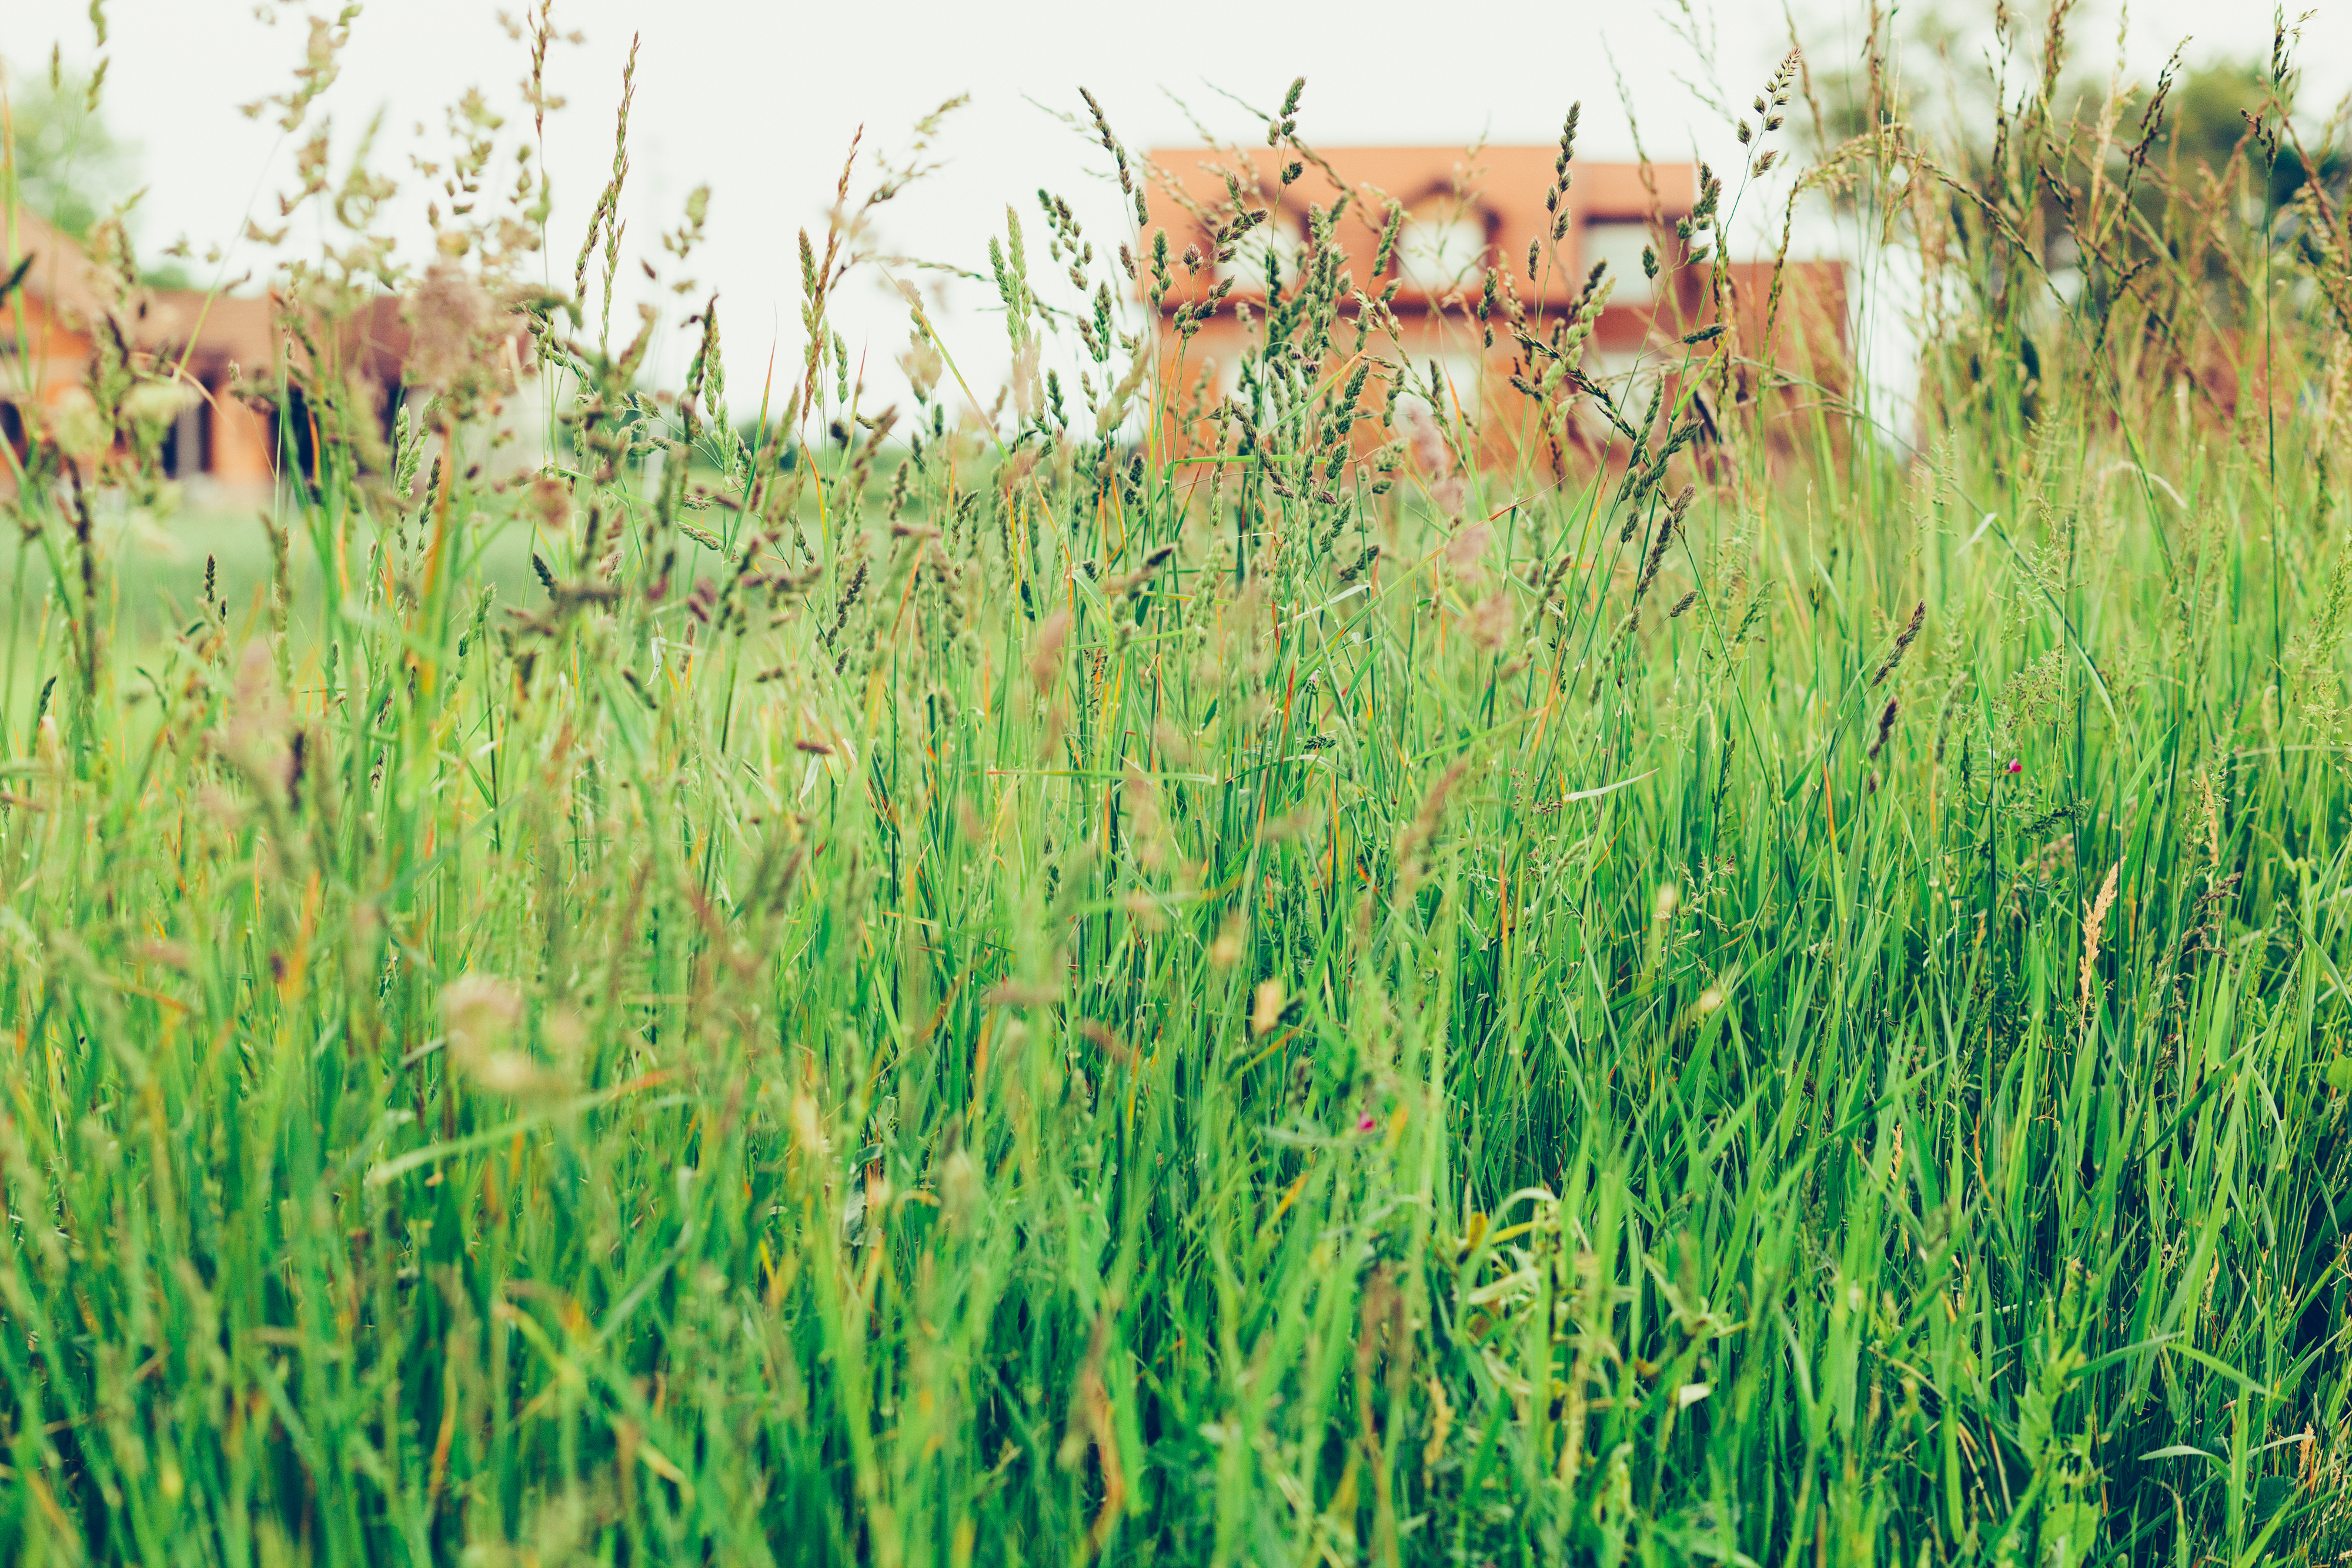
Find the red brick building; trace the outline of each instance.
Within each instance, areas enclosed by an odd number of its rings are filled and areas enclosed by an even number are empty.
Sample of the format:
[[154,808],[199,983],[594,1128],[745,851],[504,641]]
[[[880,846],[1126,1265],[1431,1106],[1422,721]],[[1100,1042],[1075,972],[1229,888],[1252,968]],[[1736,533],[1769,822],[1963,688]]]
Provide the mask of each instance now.
[[[1196,270],[1178,264],[1159,311],[1160,376],[1174,409],[1206,370],[1215,391],[1226,388],[1249,335],[1234,307],[1263,309],[1266,252],[1273,251],[1287,287],[1309,244],[1309,207],[1328,210],[1349,192],[1349,205],[1331,236],[1356,289],[1377,298],[1389,289],[1401,346],[1420,388],[1432,361],[1462,409],[1505,413],[1519,349],[1498,320],[1490,349],[1476,314],[1490,271],[1504,275],[1519,306],[1549,325],[1577,299],[1595,262],[1606,261],[1613,287],[1587,339],[1584,372],[1601,379],[1630,370],[1646,349],[1680,357],[1680,338],[1713,318],[1704,267],[1672,265],[1681,250],[1674,225],[1691,212],[1698,192],[1693,166],[1576,162],[1565,201],[1567,229],[1557,242],[1546,196],[1555,184],[1556,146],[1509,146],[1464,151],[1406,147],[1326,148],[1286,187],[1280,174],[1294,154],[1263,147],[1234,155],[1206,149],[1158,149],[1150,157],[1160,177],[1149,192],[1150,224],[1168,232],[1173,255],[1195,247],[1207,263]],[[1815,373],[1831,376],[1845,345],[1843,267],[1835,262],[1793,264],[1784,283],[1773,352],[1798,352]],[[1760,358],[1771,267],[1741,263],[1728,269],[1744,354]],[[1220,265],[1212,234],[1233,217],[1236,185],[1244,204],[1268,214]],[[1177,331],[1178,313],[1230,283],[1223,302],[1185,338]],[[1385,268],[1376,270],[1380,239],[1392,203],[1403,208],[1403,227]],[[1654,277],[1643,266],[1645,248],[1662,262]]]
[[[101,333],[117,332],[144,373],[179,385],[184,395],[161,452],[169,476],[209,487],[216,499],[240,499],[268,491],[278,470],[280,451],[308,452],[299,397],[289,400],[297,427],[281,433],[278,408],[247,401],[236,388],[280,386],[286,349],[275,298],[186,290],[125,291],[73,240],[27,209],[0,210],[0,280],[26,267],[19,285],[0,302],[0,434],[21,455],[35,422],[70,416],[75,404],[91,405],[89,380]],[[387,413],[396,402],[408,338],[395,301],[386,297],[336,335],[346,374]],[[0,459],[0,488],[13,486],[13,465]]]

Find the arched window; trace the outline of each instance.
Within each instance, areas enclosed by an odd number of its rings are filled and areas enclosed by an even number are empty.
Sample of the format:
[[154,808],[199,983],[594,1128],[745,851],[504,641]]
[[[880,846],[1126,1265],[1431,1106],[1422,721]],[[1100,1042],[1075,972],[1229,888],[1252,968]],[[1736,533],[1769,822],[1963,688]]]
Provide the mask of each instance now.
[[1645,305],[1657,298],[1657,284],[1645,274],[1643,253],[1656,243],[1647,224],[1642,220],[1613,218],[1588,219],[1581,227],[1580,272],[1588,274],[1595,264],[1605,262],[1612,283],[1611,303],[1621,305]]
[[1440,296],[1470,284],[1481,277],[1488,263],[1494,225],[1488,214],[1451,196],[1427,200],[1415,211],[1410,212],[1400,230],[1392,267],[1409,288]]
[[1280,287],[1286,288],[1297,281],[1303,267],[1307,241],[1302,221],[1295,214],[1277,207],[1234,244],[1233,257],[1217,265],[1216,275],[1218,281],[1233,280],[1238,288],[1264,287],[1269,257],[1276,267]]
[[1475,423],[1481,415],[1489,382],[1494,372],[1482,353],[1456,347],[1434,352],[1406,352],[1407,373],[1399,398],[1400,405],[1418,404],[1437,415],[1441,423],[1451,425],[1459,416]]

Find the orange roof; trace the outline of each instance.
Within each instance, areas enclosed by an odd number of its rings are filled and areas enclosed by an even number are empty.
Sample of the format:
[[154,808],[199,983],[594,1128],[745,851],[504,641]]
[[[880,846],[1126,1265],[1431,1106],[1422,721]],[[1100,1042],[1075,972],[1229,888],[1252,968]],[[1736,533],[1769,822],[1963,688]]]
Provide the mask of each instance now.
[[[142,290],[122,303],[122,327],[137,349],[168,358],[185,357],[215,368],[233,361],[249,373],[269,373],[281,349],[278,317],[282,302],[273,296],[243,296],[194,289]],[[108,316],[114,293],[110,278],[77,241],[21,204],[0,217],[0,225],[13,225],[13,244],[0,267],[3,277],[27,256],[33,257],[24,288],[54,316],[84,331]],[[398,379],[410,339],[398,299],[385,295],[368,300],[335,336],[347,368],[388,382]]]

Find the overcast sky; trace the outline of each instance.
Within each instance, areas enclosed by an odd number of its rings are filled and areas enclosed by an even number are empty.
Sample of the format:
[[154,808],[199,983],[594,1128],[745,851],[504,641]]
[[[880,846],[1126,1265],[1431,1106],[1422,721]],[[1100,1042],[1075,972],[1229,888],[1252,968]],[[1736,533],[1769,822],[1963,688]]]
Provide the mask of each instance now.
[[[1672,5],[1572,0],[1502,7],[1370,0],[1341,6],[1282,0],[1206,7],[1055,3],[1052,0],[908,0],[887,5],[789,5],[741,0],[556,0],[555,25],[586,42],[556,49],[548,74],[570,106],[549,121],[545,157],[555,183],[551,271],[565,275],[609,163],[621,67],[633,33],[642,35],[625,210],[630,252],[650,252],[698,183],[714,187],[707,247],[691,271],[719,296],[738,403],[772,344],[793,355],[799,302],[794,231],[820,227],[845,146],[862,123],[869,150],[904,148],[911,123],[947,97],[971,94],[940,144],[948,167],[886,210],[880,235],[892,248],[979,268],[1011,202],[1035,233],[1035,190],[1047,185],[1099,215],[1088,235],[1115,244],[1110,205],[1088,179],[1106,161],[1046,111],[1080,110],[1076,88],[1092,88],[1131,147],[1193,141],[1185,106],[1222,135],[1247,138],[1254,121],[1224,95],[1271,108],[1295,75],[1308,77],[1300,131],[1323,144],[1553,141],[1569,102],[1583,100],[1583,157],[1628,157],[1633,144],[1611,68],[1621,68],[1652,156],[1736,160],[1728,128],[1694,99],[1706,69],[1675,34]],[[303,4],[266,4],[278,24],[257,22],[255,0],[110,0],[106,116],[142,148],[141,241],[151,254],[174,236],[230,246],[229,277],[268,270],[269,256],[237,236],[249,213],[273,225],[295,139],[237,114],[235,104],[283,89],[307,36]],[[333,116],[339,168],[371,114],[384,111],[376,165],[404,176],[410,153],[446,156],[441,108],[477,86],[516,123],[525,52],[498,24],[499,0],[370,0],[355,23],[340,78],[315,110]],[[2266,55],[2268,12],[2210,0],[2142,0],[2133,7],[2131,68],[2147,78],[2178,39],[2195,33],[2192,54]],[[97,57],[85,0],[0,0],[0,46],[17,75],[45,70],[52,44],[84,67]],[[1744,105],[1790,45],[1780,5],[1739,0],[1715,8],[1721,97]],[[2305,29],[2310,95],[2333,99],[2352,78],[2352,2],[2331,0]],[[1861,0],[1793,0],[1813,68],[1825,72],[1857,52]],[[940,323],[976,367],[1000,362],[1003,340],[976,287],[950,288]],[[904,312],[875,285],[853,299],[847,323],[882,361],[904,343]],[[2085,5],[2071,29],[2085,58],[2112,57],[2116,10]],[[675,375],[691,345],[674,342],[665,362]]]

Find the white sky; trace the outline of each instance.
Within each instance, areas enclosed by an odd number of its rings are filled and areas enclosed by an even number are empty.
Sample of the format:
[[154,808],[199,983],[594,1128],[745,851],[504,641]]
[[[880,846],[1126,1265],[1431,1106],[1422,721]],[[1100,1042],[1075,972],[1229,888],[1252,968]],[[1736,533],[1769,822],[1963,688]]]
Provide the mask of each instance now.
[[[868,148],[904,148],[911,122],[950,95],[971,94],[940,146],[949,166],[885,210],[880,235],[893,248],[981,269],[1009,201],[1042,250],[1034,192],[1042,184],[1074,200],[1100,251],[1116,248],[1115,206],[1087,175],[1108,161],[1035,105],[1078,111],[1077,86],[1091,87],[1131,149],[1194,140],[1175,94],[1223,136],[1249,138],[1253,121],[1215,89],[1271,108],[1295,74],[1307,75],[1301,133],[1325,144],[1555,141],[1568,102],[1584,102],[1580,153],[1594,160],[1631,155],[1604,43],[1622,69],[1653,156],[1737,162],[1730,133],[1676,78],[1700,73],[1667,22],[1673,5],[1566,0],[1503,8],[1367,0],[1343,5],[1267,0],[1245,7],[1108,6],[1056,0],[903,0],[893,5],[783,5],[744,0],[556,0],[556,26],[585,32],[584,47],[557,47],[549,77],[570,108],[551,119],[545,155],[556,185],[550,270],[567,278],[587,211],[606,177],[621,65],[633,30],[642,34],[625,211],[630,254],[651,254],[696,183],[714,187],[707,245],[691,271],[720,296],[737,414],[746,413],[772,341],[782,366],[794,357],[799,304],[794,230],[821,224],[849,136],[863,122]],[[307,33],[299,0],[271,27],[256,21],[254,0],[110,0],[107,117],[143,150],[140,235],[150,253],[176,235],[233,246],[228,276],[268,267],[268,255],[236,239],[248,213],[273,225],[294,140],[236,114],[234,105],[285,88]],[[386,113],[375,166],[405,177],[409,152],[446,156],[441,108],[476,86],[520,126],[517,85],[527,59],[495,20],[501,0],[369,0],[321,110],[333,115],[339,169],[371,113]],[[2266,55],[2269,12],[2239,0],[2141,0],[2133,12],[2132,70],[2149,78],[2174,41],[2193,32],[2195,54]],[[0,0],[0,49],[18,76],[43,71],[53,42],[79,66],[95,59],[86,0]],[[1715,8],[1723,97],[1744,105],[1789,46],[1780,5],[1731,0]],[[2330,0],[2305,26],[2309,95],[2332,100],[2352,79],[2352,0]],[[977,287],[950,287],[938,319],[976,380],[1003,363],[1003,338]],[[1863,0],[1793,0],[1816,71],[1853,57],[1862,33]],[[904,343],[904,308],[873,286],[846,302],[853,344],[864,336],[878,371]],[[2071,27],[2084,63],[2112,55],[2115,0],[2101,0]],[[675,334],[662,362],[677,374],[692,345]]]

